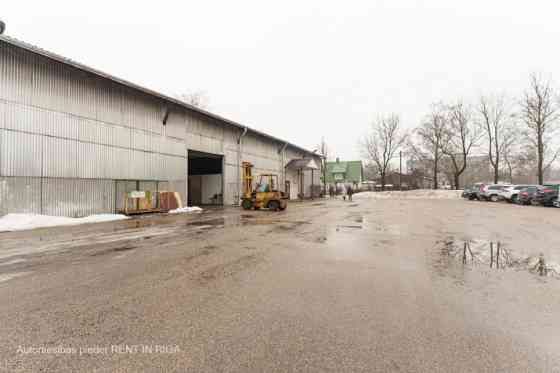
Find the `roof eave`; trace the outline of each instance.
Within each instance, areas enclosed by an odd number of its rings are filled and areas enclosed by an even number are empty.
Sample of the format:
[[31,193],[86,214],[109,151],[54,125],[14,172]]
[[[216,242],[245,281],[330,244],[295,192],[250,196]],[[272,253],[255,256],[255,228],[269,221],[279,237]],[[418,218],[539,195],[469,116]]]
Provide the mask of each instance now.
[[289,146],[295,149],[311,155],[315,155],[314,153],[304,148],[286,141],[267,134],[223,117],[169,96],[112,75],[93,68],[57,54],[53,53],[19,40],[5,35],[0,35],[0,41],[42,56],[52,60],[92,74],[102,78],[110,80],[116,83],[158,98],[177,105],[189,110],[240,129],[246,129],[252,133],[281,143],[285,143]]

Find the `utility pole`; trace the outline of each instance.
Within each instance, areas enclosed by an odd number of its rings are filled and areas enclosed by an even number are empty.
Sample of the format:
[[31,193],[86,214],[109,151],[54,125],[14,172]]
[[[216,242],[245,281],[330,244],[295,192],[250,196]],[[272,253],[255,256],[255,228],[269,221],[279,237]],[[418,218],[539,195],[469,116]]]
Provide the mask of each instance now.
[[324,198],[327,194],[326,177],[326,155],[324,154],[322,155],[323,173],[323,194]]
[[399,154],[399,190],[402,191],[402,151],[400,151]]

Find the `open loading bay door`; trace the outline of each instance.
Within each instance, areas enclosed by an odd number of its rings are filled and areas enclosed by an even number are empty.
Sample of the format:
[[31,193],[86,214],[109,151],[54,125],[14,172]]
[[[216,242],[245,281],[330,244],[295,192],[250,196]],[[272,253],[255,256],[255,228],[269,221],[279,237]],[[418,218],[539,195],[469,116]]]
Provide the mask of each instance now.
[[223,205],[223,156],[219,155],[188,150],[188,206],[213,205]]

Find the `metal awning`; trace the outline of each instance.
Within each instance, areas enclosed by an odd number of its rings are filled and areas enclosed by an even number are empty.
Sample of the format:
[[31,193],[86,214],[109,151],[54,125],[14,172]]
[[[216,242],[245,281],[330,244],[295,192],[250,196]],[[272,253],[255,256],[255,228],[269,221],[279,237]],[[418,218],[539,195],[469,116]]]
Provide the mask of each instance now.
[[288,163],[285,167],[286,169],[299,170],[319,170],[319,168],[316,162],[312,159],[307,159],[303,158],[305,159],[294,159],[289,162]]

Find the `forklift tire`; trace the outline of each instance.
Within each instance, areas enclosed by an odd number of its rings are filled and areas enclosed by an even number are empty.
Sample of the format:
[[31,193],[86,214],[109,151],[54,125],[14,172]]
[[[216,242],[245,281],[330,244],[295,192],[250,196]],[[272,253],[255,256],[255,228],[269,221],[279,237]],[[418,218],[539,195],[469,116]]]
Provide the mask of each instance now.
[[278,201],[274,201],[274,200],[269,202],[267,207],[271,210],[276,211],[278,211],[280,209],[280,205]]
[[245,210],[251,210],[253,208],[253,204],[251,200],[247,199],[244,199],[242,202],[242,208]]

